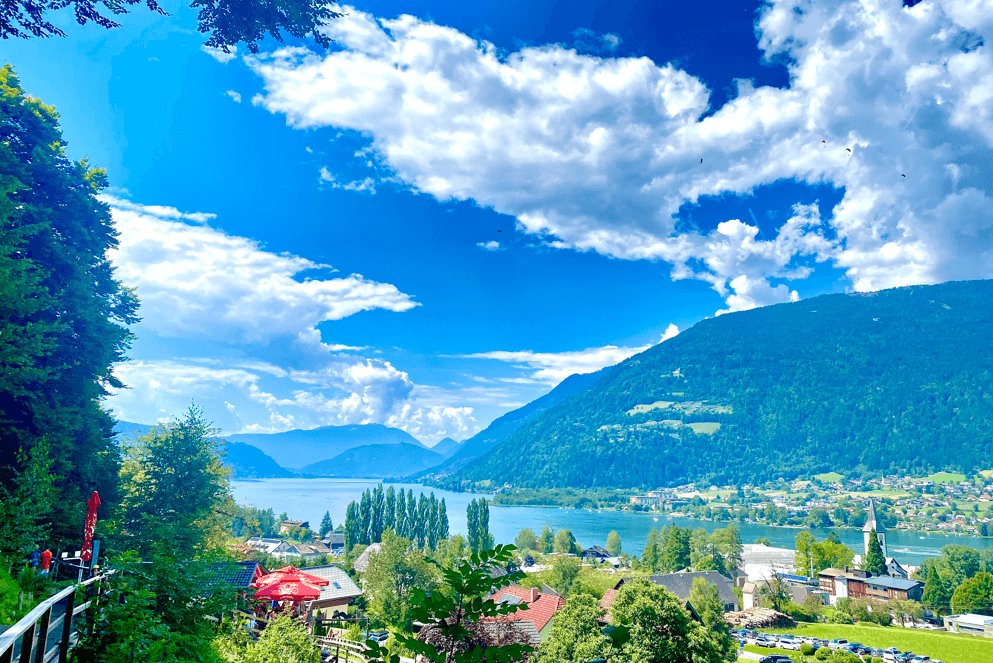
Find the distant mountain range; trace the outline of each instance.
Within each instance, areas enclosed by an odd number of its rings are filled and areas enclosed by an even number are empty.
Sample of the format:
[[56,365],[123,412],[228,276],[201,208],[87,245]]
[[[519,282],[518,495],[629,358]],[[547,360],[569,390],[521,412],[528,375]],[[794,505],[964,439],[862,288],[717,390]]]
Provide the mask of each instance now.
[[462,443],[459,449],[450,455],[446,461],[417,475],[417,479],[436,479],[454,472],[486,454],[519,428],[536,417],[549,408],[590,387],[610,369],[606,368],[589,374],[574,374],[566,378],[547,394],[494,420],[487,428]]
[[301,474],[321,477],[366,477],[370,478],[401,477],[436,465],[445,459],[442,455],[431,450],[410,444],[402,443],[385,445],[366,445],[350,449],[333,458],[304,466],[301,470]]
[[[782,477],[798,477],[836,470],[848,473],[930,472],[945,469],[969,472],[993,467],[993,280],[894,289],[874,293],[829,295],[706,319],[679,335],[607,370],[595,383],[531,418],[483,456],[439,482],[452,488],[484,480],[527,487],[659,487],[695,482],[740,485]],[[481,434],[464,444],[463,455]],[[441,468],[455,466],[458,454]]]

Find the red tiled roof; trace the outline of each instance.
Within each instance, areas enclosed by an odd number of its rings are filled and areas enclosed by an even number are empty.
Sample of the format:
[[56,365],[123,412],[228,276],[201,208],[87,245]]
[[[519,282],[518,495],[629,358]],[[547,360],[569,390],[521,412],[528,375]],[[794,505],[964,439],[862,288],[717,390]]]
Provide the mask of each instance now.
[[563,598],[540,593],[537,589],[517,587],[507,587],[500,590],[492,597],[492,601],[498,601],[503,596],[508,594],[519,597],[528,605],[528,609],[493,618],[495,620],[518,621],[531,621],[539,632],[545,627],[557,611],[561,610],[567,601]]
[[616,596],[618,589],[607,589],[599,604],[605,611],[603,619],[608,622],[612,622],[611,608]]

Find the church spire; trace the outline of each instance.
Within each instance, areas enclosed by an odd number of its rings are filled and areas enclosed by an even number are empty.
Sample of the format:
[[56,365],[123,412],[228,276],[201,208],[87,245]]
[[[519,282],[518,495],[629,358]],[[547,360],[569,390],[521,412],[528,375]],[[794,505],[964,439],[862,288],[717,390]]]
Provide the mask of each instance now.
[[875,530],[878,534],[886,531],[884,526],[877,519],[874,503],[874,500],[870,497],[869,502],[867,519],[863,531],[865,534]]

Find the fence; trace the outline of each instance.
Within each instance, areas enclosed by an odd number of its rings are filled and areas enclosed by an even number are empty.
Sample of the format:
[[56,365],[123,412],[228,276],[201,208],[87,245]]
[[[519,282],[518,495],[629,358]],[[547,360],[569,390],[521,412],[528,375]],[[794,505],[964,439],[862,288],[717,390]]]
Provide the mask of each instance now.
[[[23,618],[0,635],[0,663],[49,663],[57,658],[60,663],[67,663],[69,650],[75,645],[76,635],[73,627],[75,618],[93,607],[95,595],[100,592],[100,583],[114,572],[112,571],[66,588],[42,602]],[[87,600],[80,605],[75,605],[77,592],[80,588],[87,594]]]

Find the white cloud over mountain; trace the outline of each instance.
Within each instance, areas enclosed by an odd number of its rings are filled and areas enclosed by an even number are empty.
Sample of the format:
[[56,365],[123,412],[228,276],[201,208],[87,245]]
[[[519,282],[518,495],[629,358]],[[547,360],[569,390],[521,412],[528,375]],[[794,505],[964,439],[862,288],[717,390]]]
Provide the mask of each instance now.
[[[122,419],[146,420],[149,403],[173,416],[186,409],[191,401],[222,397],[263,408],[243,430],[272,432],[325,425],[380,423],[404,429],[428,443],[450,435],[464,437],[477,431],[472,408],[419,403],[409,376],[384,360],[347,354],[363,351],[363,347],[323,343],[316,325],[377,308],[401,313],[419,305],[393,285],[371,281],[358,275],[336,278],[297,278],[300,272],[332,269],[296,255],[270,253],[248,238],[231,235],[206,225],[215,215],[183,212],[171,207],[143,205],[106,196],[119,234],[119,247],[109,254],[119,279],[136,289],[141,300],[141,330],[172,338],[215,342],[232,349],[231,358],[170,358],[130,362],[119,365],[115,371],[129,388],[113,394],[108,403]],[[273,345],[283,347],[290,366],[278,366],[263,360],[236,358],[256,355]]]
[[[728,311],[794,299],[798,293],[782,283],[807,277],[815,260],[842,267],[856,290],[993,275],[993,183],[989,178],[993,135],[993,4],[971,0],[928,1],[906,9],[899,0],[773,0],[763,9],[756,33],[766,56],[790,61],[791,84],[786,89],[758,88],[743,80],[736,98],[708,117],[709,92],[701,81],[670,65],[658,66],[646,58],[599,58],[551,44],[507,54],[456,31],[408,16],[385,22],[353,9],[326,29],[343,49],[321,56],[293,47],[245,60],[264,81],[265,93],[253,100],[300,128],[335,126],[368,133],[377,157],[410,187],[443,200],[470,199],[516,218],[522,231],[545,237],[550,245],[629,259],[659,259],[672,265],[672,278],[708,281],[725,299]],[[712,195],[745,194],[782,179],[844,188],[844,198],[826,219],[812,207],[799,207],[774,238],[759,238],[756,227],[731,218],[708,233],[677,230],[673,216],[682,204]]]

